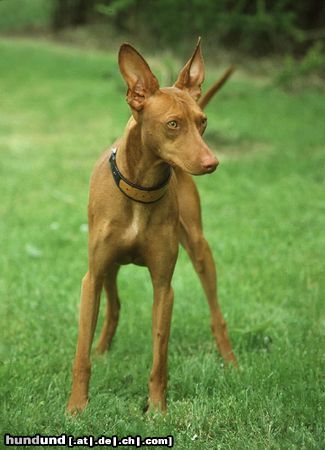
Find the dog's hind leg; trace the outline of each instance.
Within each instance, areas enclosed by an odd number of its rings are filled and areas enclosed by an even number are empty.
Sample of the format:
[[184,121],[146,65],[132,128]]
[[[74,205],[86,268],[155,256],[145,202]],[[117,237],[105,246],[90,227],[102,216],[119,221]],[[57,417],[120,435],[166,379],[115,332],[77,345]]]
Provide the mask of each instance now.
[[108,350],[109,350],[112,340],[115,334],[118,323],[119,318],[120,304],[117,287],[117,277],[119,266],[115,265],[105,277],[104,282],[104,286],[106,294],[106,310],[105,317],[101,333],[98,342],[96,349],[96,354],[101,354]]
[[234,355],[227,331],[227,327],[222,314],[217,295],[217,280],[216,269],[211,250],[203,234],[201,216],[200,201],[197,189],[191,177],[187,174],[183,172],[177,171],[178,188],[181,228],[180,241],[192,260],[193,265],[198,275],[207,298],[211,316],[211,324],[212,332],[216,342],[218,350],[226,362],[230,362],[237,366],[236,356]]

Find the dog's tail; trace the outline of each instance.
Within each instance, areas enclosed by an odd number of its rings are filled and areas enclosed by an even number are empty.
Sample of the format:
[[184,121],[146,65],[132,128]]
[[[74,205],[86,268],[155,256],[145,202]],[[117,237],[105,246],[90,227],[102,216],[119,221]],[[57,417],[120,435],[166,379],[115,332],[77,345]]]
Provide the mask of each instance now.
[[198,102],[198,104],[201,108],[202,110],[205,108],[212,98],[221,88],[231,75],[234,72],[235,68],[232,64],[224,73],[221,78],[214,83],[203,96]]

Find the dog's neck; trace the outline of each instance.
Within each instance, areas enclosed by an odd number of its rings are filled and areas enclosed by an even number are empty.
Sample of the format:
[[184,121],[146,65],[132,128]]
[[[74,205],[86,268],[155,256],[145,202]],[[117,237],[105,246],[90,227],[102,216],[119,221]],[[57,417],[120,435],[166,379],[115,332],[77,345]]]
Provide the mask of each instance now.
[[132,119],[129,122],[125,132],[118,146],[117,159],[117,165],[120,171],[127,180],[140,186],[149,188],[160,184],[167,178],[170,170],[170,166],[156,155],[153,149],[149,148],[142,142],[141,133],[141,126]]

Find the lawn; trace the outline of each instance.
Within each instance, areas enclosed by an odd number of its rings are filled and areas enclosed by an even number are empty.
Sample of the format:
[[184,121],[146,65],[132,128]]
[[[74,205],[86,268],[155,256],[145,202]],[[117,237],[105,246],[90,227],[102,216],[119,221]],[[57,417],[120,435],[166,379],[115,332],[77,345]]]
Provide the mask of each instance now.
[[[89,407],[75,420],[63,414],[70,387],[71,367],[76,343],[80,281],[87,268],[87,220],[86,213],[89,176],[97,157],[122,131],[130,113],[124,100],[125,87],[117,68],[116,55],[60,46],[47,42],[1,39],[0,44],[0,215],[1,262],[0,280],[2,347],[1,351],[2,431],[14,435],[111,435],[174,436],[176,449],[323,449],[324,398],[322,392],[322,355],[324,348],[324,329],[321,316],[321,294],[324,290],[324,241],[325,93],[307,88],[294,94],[284,92],[273,86],[271,78],[261,80],[237,73],[208,108],[209,124],[206,137],[221,159],[221,166],[215,174],[197,179],[202,201],[205,231],[218,264],[220,299],[240,366],[240,371],[224,369],[210,333],[208,310],[204,296],[187,255],[181,251],[174,278],[175,302],[169,353],[169,411],[167,415],[144,416],[142,412],[147,393],[147,381],[151,364],[151,317],[152,289],[146,269],[128,265],[120,272],[119,285],[122,302],[121,319],[111,352],[103,357],[94,358]],[[222,71],[210,67],[210,82]],[[162,63],[156,58],[150,59],[159,72]]]

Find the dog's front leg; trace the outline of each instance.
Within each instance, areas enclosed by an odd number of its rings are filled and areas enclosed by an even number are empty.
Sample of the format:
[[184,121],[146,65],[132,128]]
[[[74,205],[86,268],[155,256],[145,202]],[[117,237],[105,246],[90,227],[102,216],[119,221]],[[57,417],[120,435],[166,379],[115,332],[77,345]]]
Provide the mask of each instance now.
[[[153,285],[154,294],[152,314],[152,333],[153,355],[153,363],[149,381],[149,393],[148,410],[159,410],[166,411],[167,407],[166,402],[167,376],[168,378],[167,369],[168,343],[170,332],[174,294],[171,285],[171,281],[177,257],[178,247],[177,242],[173,249],[167,257],[161,259],[158,257],[149,267]],[[156,248],[157,254],[160,255]]]
[[153,344],[153,364],[149,381],[149,409],[160,409],[165,412],[166,408],[167,370],[167,362],[168,344],[173,303],[173,290],[170,285],[163,288],[154,288],[154,293],[152,334]]
[[90,374],[91,370],[90,355],[91,347],[96,326],[99,308],[100,296],[102,285],[102,279],[94,276],[91,272],[87,272],[82,283],[78,340],[75,358],[73,366],[73,372],[72,389],[67,408],[68,413],[74,413],[82,411],[88,402],[88,394]]

